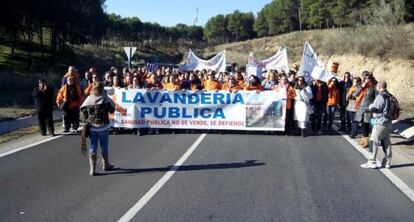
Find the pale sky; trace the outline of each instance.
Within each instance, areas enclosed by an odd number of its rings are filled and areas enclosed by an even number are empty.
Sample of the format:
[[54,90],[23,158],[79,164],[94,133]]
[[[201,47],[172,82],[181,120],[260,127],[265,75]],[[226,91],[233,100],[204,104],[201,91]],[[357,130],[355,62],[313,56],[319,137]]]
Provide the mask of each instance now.
[[252,12],[256,16],[259,11],[267,4],[271,2],[271,0],[208,0],[153,0],[149,1],[135,0],[106,0],[106,12],[118,14],[123,17],[131,17],[135,16],[144,22],[156,22],[163,26],[174,26],[179,23],[183,23],[187,25],[193,25],[196,15],[196,10],[198,6],[198,20],[196,24],[204,27],[204,26],[210,17],[220,14],[229,14],[236,10],[243,12]]

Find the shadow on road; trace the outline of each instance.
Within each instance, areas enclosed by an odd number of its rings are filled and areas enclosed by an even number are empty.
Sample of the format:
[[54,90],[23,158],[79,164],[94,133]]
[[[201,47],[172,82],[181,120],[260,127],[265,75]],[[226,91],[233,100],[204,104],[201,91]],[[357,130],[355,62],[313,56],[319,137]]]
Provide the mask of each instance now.
[[409,163],[411,164],[403,164],[395,165],[391,165],[391,169],[400,168],[409,167],[413,167],[414,165],[414,163]]
[[403,141],[397,142],[396,142],[390,145],[414,145],[414,139],[409,139],[408,141],[408,139]]
[[262,166],[266,164],[259,162],[256,160],[247,160],[244,162],[228,163],[216,164],[194,165],[185,165],[177,167],[173,166],[170,166],[158,168],[135,168],[137,169],[131,168],[114,168],[114,170],[110,172],[97,174],[97,176],[111,175],[118,174],[133,174],[153,172],[157,172],[178,171],[186,171],[209,170],[230,169]]

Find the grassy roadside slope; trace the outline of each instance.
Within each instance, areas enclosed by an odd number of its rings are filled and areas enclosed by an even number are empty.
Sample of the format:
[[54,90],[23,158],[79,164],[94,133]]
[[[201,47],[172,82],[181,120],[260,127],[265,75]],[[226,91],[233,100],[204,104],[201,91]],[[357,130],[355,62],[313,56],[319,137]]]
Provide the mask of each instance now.
[[[105,47],[94,45],[68,45],[65,51],[62,55],[52,58],[51,54],[47,52],[42,56],[39,46],[34,48],[32,55],[32,67],[29,71],[27,60],[27,52],[22,48],[16,48],[12,55],[10,46],[0,43],[0,119],[4,118],[6,119],[12,117],[9,115],[2,115],[1,112],[4,107],[14,107],[16,111],[20,108],[30,108],[34,105],[31,95],[32,88],[36,86],[38,78],[42,77],[47,79],[57,90],[60,85],[61,78],[66,71],[69,65],[75,65],[79,70],[82,77],[84,72],[91,67],[96,67],[99,73],[102,74],[112,66],[120,68],[126,66],[126,56],[123,47],[118,44],[114,44]],[[163,62],[168,61],[177,62],[181,60],[182,54],[173,49],[173,46],[167,49],[160,50],[150,46],[146,46],[138,49],[133,58],[134,61],[139,61],[143,59],[146,61],[158,61]],[[16,117],[25,116],[25,113],[16,112]]]
[[403,106],[405,112],[403,118],[414,117],[414,71],[414,24],[408,24],[394,29],[381,29],[381,27],[374,27],[354,29],[341,29],[319,30],[297,32],[271,37],[260,38],[246,41],[220,45],[212,47],[208,47],[204,49],[202,56],[207,57],[220,51],[226,49],[226,60],[230,63],[235,62],[243,66],[247,63],[248,57],[248,53],[252,51],[256,58],[263,59],[270,57],[281,47],[286,47],[288,51],[289,62],[291,67],[295,64],[300,64],[304,42],[308,41],[315,50],[327,64],[334,61],[339,63],[339,75],[341,78],[345,71],[349,71],[356,76],[360,75],[362,70],[369,70],[373,71],[377,79],[382,79],[387,81],[389,85],[389,90],[398,97]]

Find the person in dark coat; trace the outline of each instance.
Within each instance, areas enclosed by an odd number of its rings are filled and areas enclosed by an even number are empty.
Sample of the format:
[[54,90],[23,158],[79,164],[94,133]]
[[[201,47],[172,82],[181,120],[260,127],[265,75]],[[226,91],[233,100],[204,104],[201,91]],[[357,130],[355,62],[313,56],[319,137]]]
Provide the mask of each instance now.
[[39,126],[41,130],[41,135],[44,136],[46,135],[46,126],[48,127],[50,136],[54,136],[53,114],[54,92],[52,87],[48,86],[45,79],[38,79],[38,87],[35,87],[32,93],[32,95],[34,98],[38,118]]
[[[328,93],[329,93],[327,84],[324,82],[320,80],[315,80],[313,84],[314,85],[311,85],[313,96],[312,103],[314,106],[315,111],[312,115],[311,120],[311,124],[312,130],[318,134],[322,134],[321,129],[322,117],[326,118],[327,114],[326,109],[328,101]],[[326,125],[324,127],[326,130]]]
[[355,117],[355,121],[360,122],[362,127],[363,137],[359,144],[364,148],[369,148],[369,135],[371,131],[370,123],[372,116],[372,112],[368,108],[374,101],[377,93],[376,88],[377,81],[375,79],[372,73],[368,72],[369,73],[363,73],[364,80],[361,86],[355,93],[356,98],[356,102],[355,106],[357,110]]
[[341,126],[340,130],[345,132],[350,132],[351,130],[351,125],[352,121],[348,115],[346,115],[346,110],[348,103],[347,97],[348,91],[352,86],[353,83],[351,74],[349,72],[345,72],[343,79],[343,81],[339,82],[340,97],[339,101],[340,113]]

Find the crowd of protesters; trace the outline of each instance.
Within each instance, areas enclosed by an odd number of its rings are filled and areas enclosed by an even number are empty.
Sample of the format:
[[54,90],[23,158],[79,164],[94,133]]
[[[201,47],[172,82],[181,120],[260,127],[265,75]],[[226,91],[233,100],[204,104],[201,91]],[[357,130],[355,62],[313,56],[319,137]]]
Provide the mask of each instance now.
[[[143,89],[176,91],[181,90],[190,90],[194,91],[201,90],[224,90],[235,92],[242,90],[251,91],[286,91],[286,113],[285,134],[303,136],[324,134],[333,131],[333,124],[335,115],[339,109],[340,130],[349,134],[351,138],[356,138],[359,126],[362,130],[363,138],[360,143],[363,148],[378,146],[378,140],[368,138],[373,126],[371,121],[375,111],[369,108],[380,91],[376,88],[377,82],[372,72],[366,71],[362,72],[360,76],[354,76],[345,71],[342,78],[336,75],[327,81],[313,80],[307,82],[305,78],[296,74],[297,68],[288,72],[272,70],[264,72],[261,78],[253,75],[249,76],[240,71],[216,73],[210,70],[198,70],[187,72],[180,72],[174,69],[162,67],[154,72],[149,72],[146,67],[124,68],[122,70],[112,67],[101,76],[94,67],[85,72],[82,78],[79,72],[71,65],[62,79],[62,85],[57,95],[56,104],[63,110],[64,132],[69,132],[71,127],[75,131],[79,128],[80,108],[87,97],[93,95],[94,88],[98,87],[97,83],[102,83],[102,87],[108,87],[130,89]],[[53,123],[51,126],[49,114],[39,117],[42,134],[46,134],[46,122],[48,123],[51,133],[54,134]],[[48,92],[43,85],[46,80],[40,80],[39,85],[32,94],[37,98],[43,94],[50,96],[52,92]],[[159,133],[159,129],[150,128],[146,130],[148,134]],[[141,135],[144,129],[134,129],[132,133]],[[119,128],[112,131],[119,132]],[[384,91],[384,83],[381,90]],[[100,95],[95,92],[95,96]]]

